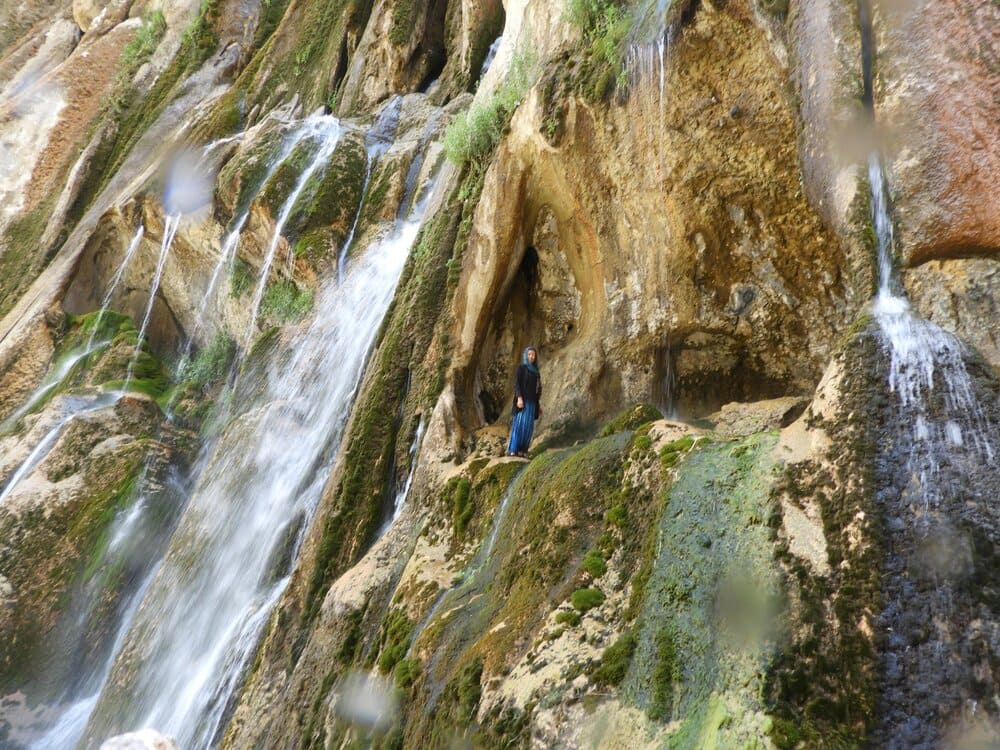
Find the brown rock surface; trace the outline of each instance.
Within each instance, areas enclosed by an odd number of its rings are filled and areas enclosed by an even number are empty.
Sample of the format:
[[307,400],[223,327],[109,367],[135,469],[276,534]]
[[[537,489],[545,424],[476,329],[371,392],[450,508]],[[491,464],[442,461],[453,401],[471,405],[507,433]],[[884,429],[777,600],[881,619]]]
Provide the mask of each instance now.
[[910,300],[919,314],[960,337],[996,368],[1000,367],[1000,263],[991,257],[931,261],[905,272],[904,280]]
[[848,286],[844,249],[807,204],[800,188],[793,113],[782,87],[782,72],[764,34],[745,5],[731,2],[722,9],[704,5],[674,43],[666,66],[664,101],[648,81],[624,106],[595,107],[573,93],[573,79],[543,78],[517,113],[487,175],[454,305],[456,400],[468,427],[497,419],[507,401],[510,377],[522,347],[532,342],[539,347],[546,380],[546,422],[607,417],[625,403],[671,400],[686,415],[708,414],[726,401],[765,398],[811,389],[847,312]]
[[997,180],[1000,169],[1000,6],[992,0],[910,0],[882,3],[875,63],[875,112],[885,134],[891,166],[890,182],[894,197],[894,213],[905,264],[913,266],[934,258],[1000,252],[1000,191]]

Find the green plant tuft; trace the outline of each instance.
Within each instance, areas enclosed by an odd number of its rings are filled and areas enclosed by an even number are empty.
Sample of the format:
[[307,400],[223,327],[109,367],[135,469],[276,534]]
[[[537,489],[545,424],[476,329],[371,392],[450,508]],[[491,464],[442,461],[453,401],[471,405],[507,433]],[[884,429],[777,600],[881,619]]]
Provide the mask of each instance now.
[[236,345],[235,340],[225,333],[220,333],[189,362],[185,368],[182,377],[186,381],[204,390],[209,388],[220,382],[227,374],[236,352]]
[[637,646],[637,639],[633,631],[629,629],[622,633],[620,637],[603,652],[600,665],[591,675],[591,681],[598,685],[616,686],[621,683],[626,674]]
[[616,415],[601,431],[600,436],[604,437],[621,432],[633,430],[649,422],[661,419],[662,415],[655,406],[648,404],[636,404]]
[[586,555],[582,564],[583,569],[594,579],[599,578],[605,574],[607,570],[606,562],[600,552],[595,549],[591,549]]
[[464,533],[473,514],[474,507],[471,500],[471,482],[463,476],[455,481],[455,487],[453,499],[453,522],[456,535],[460,536]]
[[581,617],[578,612],[571,610],[558,612],[555,619],[558,624],[568,625],[570,627],[576,627],[581,621]]
[[585,588],[574,591],[571,595],[571,602],[573,607],[582,613],[601,605],[604,601],[604,595],[599,589],[593,588]]
[[474,103],[469,110],[456,116],[446,130],[444,137],[444,147],[449,160],[460,166],[473,162],[482,162],[492,153],[508,125],[513,114],[534,80],[534,61],[532,55],[518,54],[512,60],[508,74],[504,81],[492,95]]
[[313,304],[313,293],[309,290],[301,290],[291,281],[283,279],[268,285],[263,298],[260,311],[264,318],[282,322],[295,322],[302,319],[311,309]]

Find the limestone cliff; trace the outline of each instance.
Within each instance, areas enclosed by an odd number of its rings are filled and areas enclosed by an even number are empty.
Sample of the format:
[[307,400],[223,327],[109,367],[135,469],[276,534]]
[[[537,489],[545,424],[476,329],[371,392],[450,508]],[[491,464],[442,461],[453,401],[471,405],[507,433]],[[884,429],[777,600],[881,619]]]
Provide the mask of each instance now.
[[[707,747],[956,747],[998,741],[1000,681],[996,454],[1000,449],[998,216],[1000,11],[993,0],[871,3],[861,0],[78,0],[0,8],[0,597],[0,746],[20,749],[160,743],[184,748]],[[538,346],[545,392],[530,461],[504,457],[514,365],[526,344]]]

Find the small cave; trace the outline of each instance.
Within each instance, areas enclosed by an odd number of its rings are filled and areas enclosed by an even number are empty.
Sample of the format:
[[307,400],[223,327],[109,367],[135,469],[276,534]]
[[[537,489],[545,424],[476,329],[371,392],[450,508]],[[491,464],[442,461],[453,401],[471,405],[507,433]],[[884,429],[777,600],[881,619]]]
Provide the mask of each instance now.
[[539,253],[533,246],[527,246],[507,293],[497,308],[497,314],[480,350],[476,391],[478,406],[485,424],[493,424],[506,414],[513,391],[513,375],[524,348],[529,345],[538,346],[544,362],[544,350],[545,315],[539,303]]
[[651,400],[666,416],[684,420],[700,420],[717,411],[728,402],[751,402],[797,394],[794,383],[785,378],[777,377],[767,372],[766,367],[735,341],[714,338],[707,343],[700,339],[701,333],[680,338],[680,343],[668,343],[655,350]]
[[448,0],[434,0],[427,11],[423,31],[407,65],[411,76],[420,76],[414,90],[425,93],[441,75],[447,62],[447,51],[445,41],[446,30],[445,25]]

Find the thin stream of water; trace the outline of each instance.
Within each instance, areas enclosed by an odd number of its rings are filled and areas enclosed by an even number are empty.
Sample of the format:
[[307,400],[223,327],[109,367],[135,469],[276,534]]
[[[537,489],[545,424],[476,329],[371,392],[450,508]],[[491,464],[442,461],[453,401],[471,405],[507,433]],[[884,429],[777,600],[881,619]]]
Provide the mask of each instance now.
[[[271,269],[282,237],[282,231],[306,185],[316,172],[328,162],[339,142],[342,132],[339,121],[335,117],[325,115],[307,120],[305,126],[306,132],[304,137],[314,137],[320,140],[319,148],[306,168],[299,176],[296,184],[286,199],[279,213],[271,241],[266,252],[251,306],[251,311],[244,345],[249,348],[257,326],[257,319],[270,276]],[[289,249],[289,262],[292,254]]]
[[167,218],[165,222],[160,252],[150,289],[148,301],[138,333],[136,347],[127,369],[123,390],[127,391],[133,376],[135,364],[138,360],[149,323],[167,259],[181,219],[178,213]]

